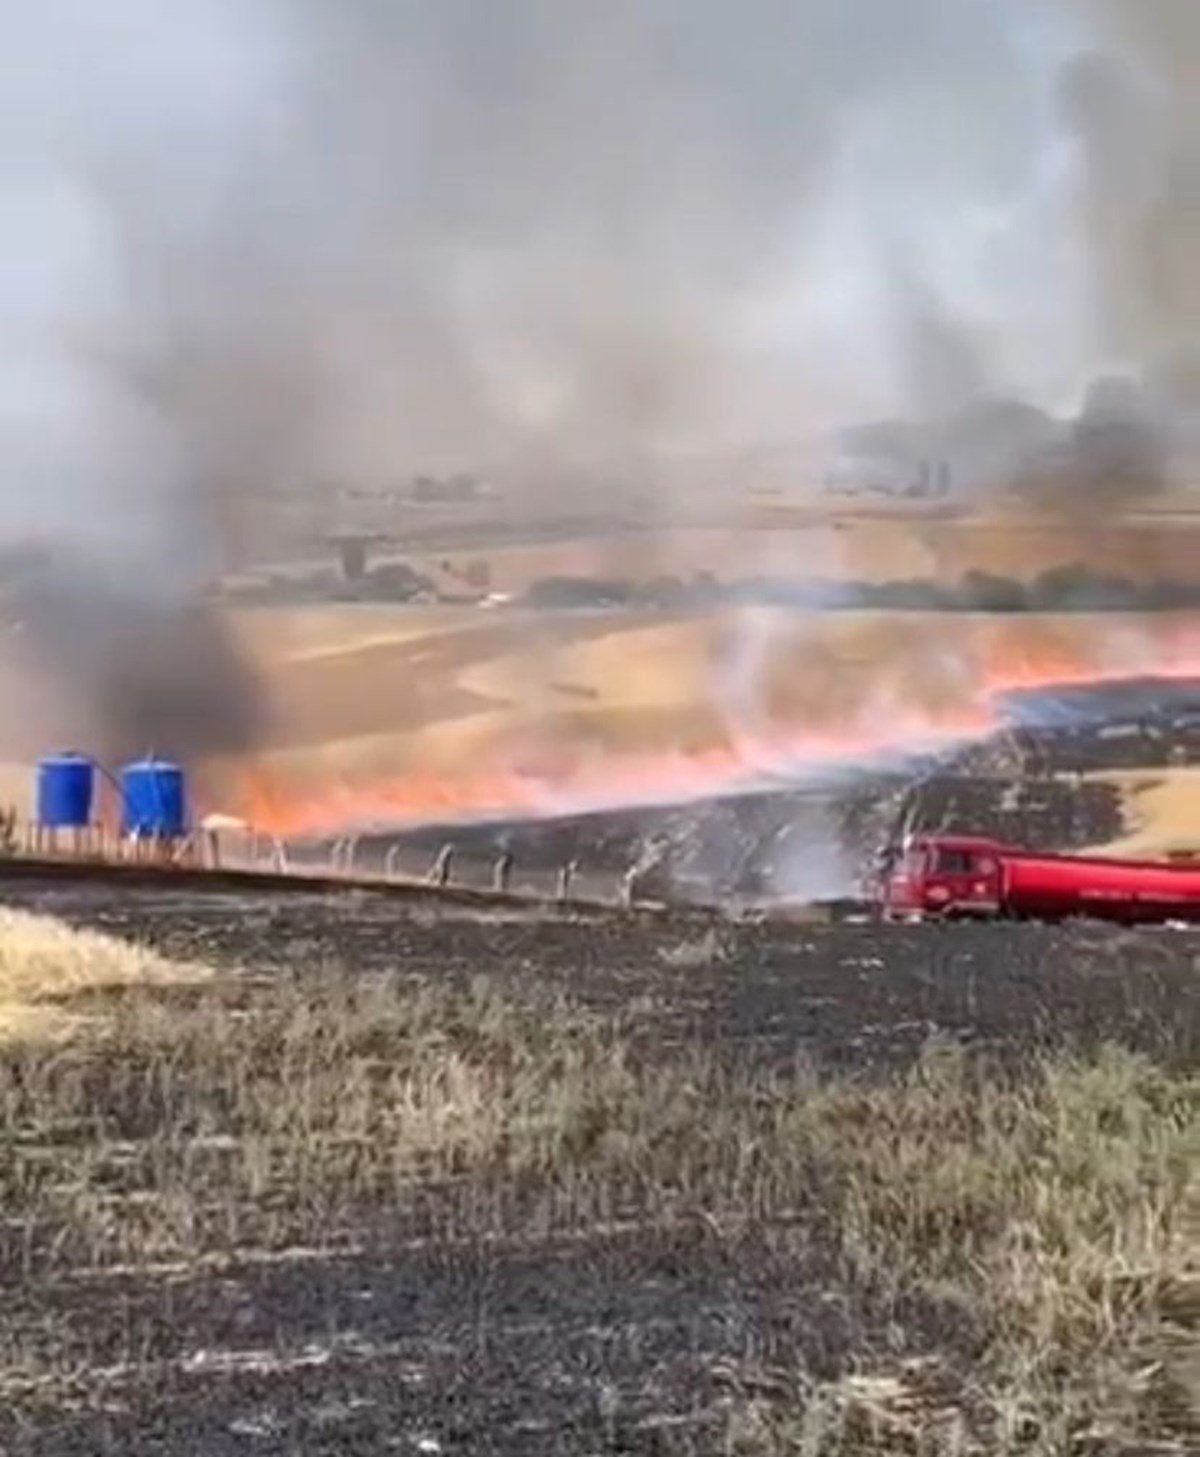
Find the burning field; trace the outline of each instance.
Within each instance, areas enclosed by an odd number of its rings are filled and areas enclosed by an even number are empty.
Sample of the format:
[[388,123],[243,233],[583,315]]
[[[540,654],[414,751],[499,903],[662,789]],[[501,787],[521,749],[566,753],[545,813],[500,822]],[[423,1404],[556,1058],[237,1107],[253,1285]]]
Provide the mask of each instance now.
[[[1197,1432],[1194,1158],[1199,1037],[1196,933],[1088,927],[823,925],[672,910],[456,909],[430,892],[403,903],[363,889],[336,896],[51,883],[0,878],[7,936],[0,1067],[7,1153],[0,1170],[0,1445],[7,1452],[453,1452],[862,1457],[866,1453],[1185,1453]],[[226,613],[220,629],[257,692],[254,736],[190,760],[203,806],[243,815],[318,861],[350,837],[362,868],[422,869],[446,841],[458,846],[462,880],[483,880],[500,849],[516,854],[517,888],[548,893],[563,863],[580,863],[579,891],[609,900],[631,865],[647,874],[647,899],[749,905],[838,897],[896,823],[989,832],[1028,845],[1178,849],[1197,832],[1184,789],[1200,755],[1200,647],[1194,615],[716,612],[710,614],[332,607]]]
[[[746,892],[732,868],[747,857],[747,834],[768,842],[790,825],[789,863],[757,888],[784,898],[849,892],[866,832],[882,835],[907,790],[935,773],[981,780],[972,811],[951,816],[961,830],[1005,829],[1044,845],[1100,846],[1133,831],[1114,805],[1120,786],[1075,784],[1063,776],[1112,770],[1176,773],[1195,761],[1200,697],[1200,638],[1192,615],[799,614],[779,609],[688,616],[618,612],[521,614],[334,608],[244,615],[238,624],[259,664],[270,705],[270,744],[250,759],[210,763],[203,786],[214,804],[298,844],[361,836],[366,865],[372,845],[398,844],[404,868],[417,869],[448,835],[486,863],[503,844],[520,847],[520,869],[538,870],[545,890],[560,851],[612,886],[655,836],[678,839],[680,823],[703,826],[690,857],[708,866],[698,880],[710,896]],[[995,816],[1004,796],[1060,803],[1058,819]],[[849,860],[843,830],[848,818],[859,828]],[[1154,850],[1154,824],[1140,823],[1144,843]],[[1165,846],[1181,848],[1177,815]],[[1137,813],[1153,813],[1156,800],[1141,795]]]
[[[551,890],[558,851],[579,865],[582,888],[609,897],[622,876],[665,839],[683,850],[667,880],[684,897],[782,899],[852,894],[859,863],[937,777],[980,781],[970,812],[949,814],[959,830],[1012,834],[1047,848],[1134,844],[1146,855],[1192,851],[1200,837],[1187,812],[1200,718],[1200,632],[1194,612],[799,609],[760,601],[678,609],[333,603],[268,608],[196,604],[168,614],[130,600],[85,628],[91,589],[62,581],[24,599],[32,615],[0,655],[6,705],[4,798],[28,812],[32,757],[57,741],[129,754],[166,749],[188,764],[198,816],[216,813],[285,843],[292,859],[320,861],[335,841],[355,841],[360,868],[422,871],[447,837],[470,848],[462,869],[479,879],[501,848],[516,849],[527,889]],[[37,657],[61,638],[73,641],[69,674]],[[1030,797],[1062,806],[1057,818],[1012,814]]]
[[288,834],[372,828],[423,820],[556,812],[706,797],[767,782],[799,782],[864,763],[896,761],[985,739],[1008,726],[1007,701],[1037,690],[1151,678],[1185,681],[1200,679],[1200,638],[1193,615],[1133,618],[846,614],[805,615],[767,609],[704,617],[634,616],[626,613],[550,614],[504,619],[438,612],[426,632],[414,616],[371,609],[320,609],[321,646],[289,648],[282,634],[306,629],[302,612],[276,629],[270,618],[246,623],[263,666],[273,710],[269,747],[253,764],[216,765],[209,793],[265,828]]
[[439,1452],[863,1457],[867,1453],[1185,1453],[1197,1432],[1194,1136],[1200,1028],[1195,932],[994,925],[905,927],[689,912],[839,897],[896,823],[989,832],[1032,846],[1177,848],[1193,831],[1180,792],[1200,756],[1200,647],[1194,615],[798,612],[484,611],[447,607],[224,610],[200,644],[224,643],[255,692],[254,715],[213,713],[217,740],[189,760],[202,807],[242,815],[318,861],[351,839],[358,869],[422,870],[447,841],[461,854],[456,880],[483,881],[500,849],[516,856],[516,888],[551,893],[563,863],[579,863],[578,892],[611,900],[632,864],[667,910],[453,905],[434,893],[232,894],[215,880],[147,889],[0,877],[7,937],[0,1064],[7,1156],[0,1169],[0,1448],[7,1452]]

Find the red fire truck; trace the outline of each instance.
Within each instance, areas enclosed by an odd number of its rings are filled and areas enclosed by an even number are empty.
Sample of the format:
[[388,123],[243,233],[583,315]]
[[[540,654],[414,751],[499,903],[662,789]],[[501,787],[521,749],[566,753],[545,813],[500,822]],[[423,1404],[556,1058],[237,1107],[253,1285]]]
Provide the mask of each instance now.
[[964,917],[1058,921],[1068,917],[1089,917],[1127,924],[1181,922],[1200,925],[1200,864],[1180,864],[1028,852],[979,837],[931,834],[912,837],[884,860],[877,898],[885,920],[951,919]]

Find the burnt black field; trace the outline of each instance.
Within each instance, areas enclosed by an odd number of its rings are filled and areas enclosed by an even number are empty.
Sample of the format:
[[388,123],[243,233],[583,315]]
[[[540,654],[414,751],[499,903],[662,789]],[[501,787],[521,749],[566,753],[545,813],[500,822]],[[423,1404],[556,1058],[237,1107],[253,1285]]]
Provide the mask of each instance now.
[[[521,1188],[481,1194],[453,1184],[430,1186],[381,1205],[367,1198],[322,1216],[319,1205],[274,1212],[291,1231],[269,1255],[215,1229],[219,1259],[103,1268],[10,1222],[0,1234],[0,1337],[26,1364],[8,1379],[0,1451],[27,1454],[435,1453],[699,1453],[715,1451],[732,1390],[766,1372],[850,1370],[857,1360],[885,1360],[897,1314],[863,1290],[846,1297],[823,1239],[752,1221],[738,1238],[714,1237],[700,1213],[664,1225],[620,1211],[580,1228],[522,1212]],[[725,925],[713,953],[703,950],[712,923],[686,914],[575,921],[529,912],[496,918],[408,906],[372,893],[233,900],[227,896],[8,883],[0,899],[151,943],[176,957],[198,956],[231,974],[220,993],[229,1017],[264,1017],[280,996],[310,1000],[317,1016],[334,992],[390,977],[407,987],[490,988],[510,997],[559,992],[590,1012],[628,1016],[633,1042],[658,1063],[713,1050],[730,1065],[793,1077],[798,1066],[869,1080],[896,1075],[934,1041],[972,1049],[1018,1077],[1038,1052],[1121,1044],[1170,1069],[1195,1068],[1200,1052],[1200,933],[1079,927]],[[904,1312],[905,1342],[973,1359],[971,1320],[934,1304]],[[61,1177],[122,1133],[100,1100],[90,1126],[43,1130]],[[97,1065],[90,1074],[99,1090],[152,1074]],[[32,1137],[11,1121],[22,1096],[10,1077],[8,1139]],[[223,1208],[221,1186],[204,1184],[197,1165],[198,1193]],[[245,1209],[238,1228],[250,1229],[263,1212]],[[53,1380],[28,1363],[41,1350]],[[186,994],[161,992],[165,1011]]]
[[[1200,930],[1123,930],[1081,921],[1076,926],[811,924],[716,922],[705,916],[645,913],[595,920],[535,911],[492,914],[439,910],[435,897],[415,907],[366,890],[338,895],[237,898],[200,892],[124,891],[117,900],[105,886],[0,882],[0,903],[23,906],[150,944],[173,957],[247,969],[269,989],[272,979],[395,975],[416,987],[430,981],[464,986],[477,976],[502,989],[527,985],[568,994],[598,1011],[638,1004],[645,1034],[652,1042],[697,1039],[744,1046],[756,1057],[787,1065],[799,1054],[839,1065],[910,1058],[931,1036],[944,1035],[978,1047],[1091,1045],[1113,1037],[1159,1058],[1186,1064],[1200,1053],[1200,985],[1193,962],[1200,953]],[[715,931],[725,950],[714,964],[673,969],[661,953]]]

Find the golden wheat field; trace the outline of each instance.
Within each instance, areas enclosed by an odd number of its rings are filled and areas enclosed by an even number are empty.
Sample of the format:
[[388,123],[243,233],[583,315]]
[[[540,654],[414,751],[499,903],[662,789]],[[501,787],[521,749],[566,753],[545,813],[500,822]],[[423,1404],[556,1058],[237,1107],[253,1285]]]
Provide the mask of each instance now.
[[0,1046],[30,1042],[58,1042],[100,1025],[96,1004],[87,1006],[87,999],[127,988],[193,985],[208,980],[210,969],[197,962],[183,963],[166,958],[148,947],[94,930],[72,927],[52,917],[0,905]]
[[1141,858],[1159,858],[1173,854],[1200,855],[1200,771],[1195,768],[1176,768],[1164,770],[1099,773],[1093,777],[1116,785],[1121,794],[1128,831],[1122,838],[1104,847],[1106,853]]

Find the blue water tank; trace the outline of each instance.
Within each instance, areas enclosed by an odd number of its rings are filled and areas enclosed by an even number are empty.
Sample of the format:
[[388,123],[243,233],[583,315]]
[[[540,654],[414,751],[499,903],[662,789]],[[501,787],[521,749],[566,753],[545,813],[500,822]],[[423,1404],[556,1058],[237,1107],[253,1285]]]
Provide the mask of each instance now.
[[41,827],[79,829],[88,827],[91,823],[95,788],[95,766],[91,759],[75,753],[46,756],[39,761],[36,780],[37,822]]
[[187,829],[186,785],[184,771],[177,764],[152,758],[125,766],[120,773],[123,834],[169,839],[182,837]]

